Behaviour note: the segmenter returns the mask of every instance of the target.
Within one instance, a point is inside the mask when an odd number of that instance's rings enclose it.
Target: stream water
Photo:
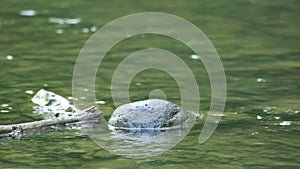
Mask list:
[[[56,126],[40,131],[35,131],[18,139],[0,138],[0,168],[173,168],[293,168],[300,168],[300,75],[300,33],[300,5],[297,0],[278,1],[239,0],[219,1],[200,0],[148,1],[125,0],[119,1],[94,0],[90,1],[59,1],[1,0],[0,7],[0,125],[25,122],[42,119],[41,115],[33,114],[33,105],[30,100],[35,92],[42,88],[54,92],[67,98],[72,96],[72,76],[77,57],[84,44],[95,31],[110,21],[129,14],[152,11],[169,13],[186,19],[201,29],[213,43],[221,59],[225,70],[227,82],[227,99],[224,115],[212,137],[203,144],[198,144],[198,139],[204,120],[198,121],[184,139],[170,150],[158,156],[139,160],[119,156],[105,150],[92,141],[90,137],[76,126]],[[159,35],[141,34],[124,40],[113,47],[105,57],[97,74],[95,90],[99,106],[107,121],[115,108],[111,95],[110,83],[114,70],[125,57],[138,50],[151,47],[160,48],[173,52],[185,62],[195,74],[201,96],[201,105],[199,113],[206,115],[210,105],[210,85],[207,73],[200,60],[190,56],[194,53],[185,45],[171,38]],[[132,81],[130,87],[130,96],[132,101],[143,100],[149,98],[149,93],[155,89],[162,89],[169,101],[180,104],[180,91],[175,80],[167,73],[153,69],[140,72]]]

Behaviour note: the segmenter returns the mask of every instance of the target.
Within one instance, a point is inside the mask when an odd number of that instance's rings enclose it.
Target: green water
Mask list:
[[[213,136],[203,144],[197,143],[203,121],[198,122],[180,144],[160,156],[138,161],[115,155],[102,149],[80,130],[73,130],[68,127],[57,127],[25,136],[18,140],[1,138],[0,147],[0,168],[173,168],[300,168],[300,81],[299,77],[300,69],[299,28],[300,6],[297,0],[279,1],[240,0],[220,1],[197,0],[189,1],[180,0],[168,1],[108,1],[104,0],[94,1],[57,1],[1,0],[0,8],[0,109],[5,111],[0,112],[0,124],[7,124],[25,122],[41,119],[42,117],[32,113],[31,95],[24,92],[31,90],[35,92],[42,88],[52,91],[66,97],[72,95],[72,77],[74,65],[80,50],[92,32],[84,33],[85,28],[95,27],[99,28],[108,22],[128,14],[151,11],[174,14],[191,22],[201,29],[211,40],[219,54],[225,70],[228,90],[226,107],[221,121]],[[97,99],[106,101],[106,104],[99,106],[107,120],[115,108],[111,99],[110,84],[112,73],[122,58],[140,49],[151,47],[161,48],[171,51],[181,57],[190,67],[196,76],[201,96],[201,104],[200,113],[206,114],[210,104],[210,88],[207,75],[200,61],[190,59],[191,50],[176,40],[162,36],[145,34],[125,40],[118,44],[107,54],[97,75],[96,84]],[[169,101],[180,103],[180,92],[176,83],[168,74],[157,70],[150,70],[141,73],[133,79],[130,89],[131,100],[140,100],[148,98],[149,92],[157,88],[164,90]],[[62,26],[48,21],[51,17],[62,18],[81,18],[80,24]],[[34,16],[21,16],[19,11],[33,9],[38,13]],[[7,55],[13,55],[13,60],[7,59]],[[256,82],[260,78],[266,82]],[[4,108],[1,104],[9,104]]]

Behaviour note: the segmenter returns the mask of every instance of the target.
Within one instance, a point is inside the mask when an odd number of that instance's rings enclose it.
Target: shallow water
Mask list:
[[[42,117],[32,113],[31,93],[43,88],[67,97],[72,96],[72,78],[74,65],[81,48],[94,31],[109,22],[122,16],[138,12],[153,11],[169,13],[186,19],[196,25],[209,37],[219,54],[225,70],[228,90],[226,107],[221,121],[213,136],[203,144],[198,144],[198,137],[204,121],[197,122],[188,135],[176,146],[169,151],[159,156],[136,161],[136,160],[115,155],[103,149],[96,144],[82,131],[70,126],[59,126],[26,135],[19,140],[1,139],[0,146],[0,164],[1,168],[130,168],[299,168],[300,144],[299,138],[300,124],[300,84],[299,75],[300,71],[299,27],[300,6],[297,0],[281,1],[269,1],[243,0],[213,2],[204,0],[184,1],[126,1],[119,2],[103,1],[42,1],[38,2],[13,0],[2,0],[0,7],[0,124],[18,123],[36,120]],[[147,34],[133,37],[118,44],[107,54],[97,74],[96,85],[97,100],[102,100],[107,103],[99,106],[107,120],[115,108],[111,98],[110,87],[111,77],[116,67],[124,57],[138,50],[150,47],[162,48],[171,51],[181,57],[190,67],[196,76],[201,96],[200,113],[206,114],[210,105],[210,88],[207,74],[201,62],[190,58],[193,53],[184,45],[173,39],[157,35]],[[167,74],[157,70],[148,70],[135,77],[130,85],[130,96],[133,101],[147,99],[151,91],[158,88],[164,91],[168,100],[180,104],[180,92],[174,79]]]

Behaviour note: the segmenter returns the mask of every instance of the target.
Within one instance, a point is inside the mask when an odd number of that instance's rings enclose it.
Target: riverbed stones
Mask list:
[[[186,123],[192,120],[195,120],[195,113],[187,112],[177,105],[168,101],[157,99],[148,99],[150,100],[139,101],[131,103],[125,104],[117,108],[113,113],[108,123],[111,126],[118,129],[166,129],[180,126],[181,124]]]

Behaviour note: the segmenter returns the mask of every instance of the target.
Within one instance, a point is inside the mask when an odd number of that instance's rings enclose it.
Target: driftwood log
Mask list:
[[[18,124],[4,125],[0,125],[0,134],[5,134],[6,136],[15,137],[23,133],[24,131],[29,130],[42,128],[60,124],[72,123],[82,121],[95,120],[101,117],[102,113],[98,111],[96,113],[96,108],[94,107],[90,107],[90,108],[80,111],[81,110],[74,112],[76,113],[70,113],[67,115],[60,116],[59,114],[54,114],[56,115],[52,118],[31,122],[22,123]]]

